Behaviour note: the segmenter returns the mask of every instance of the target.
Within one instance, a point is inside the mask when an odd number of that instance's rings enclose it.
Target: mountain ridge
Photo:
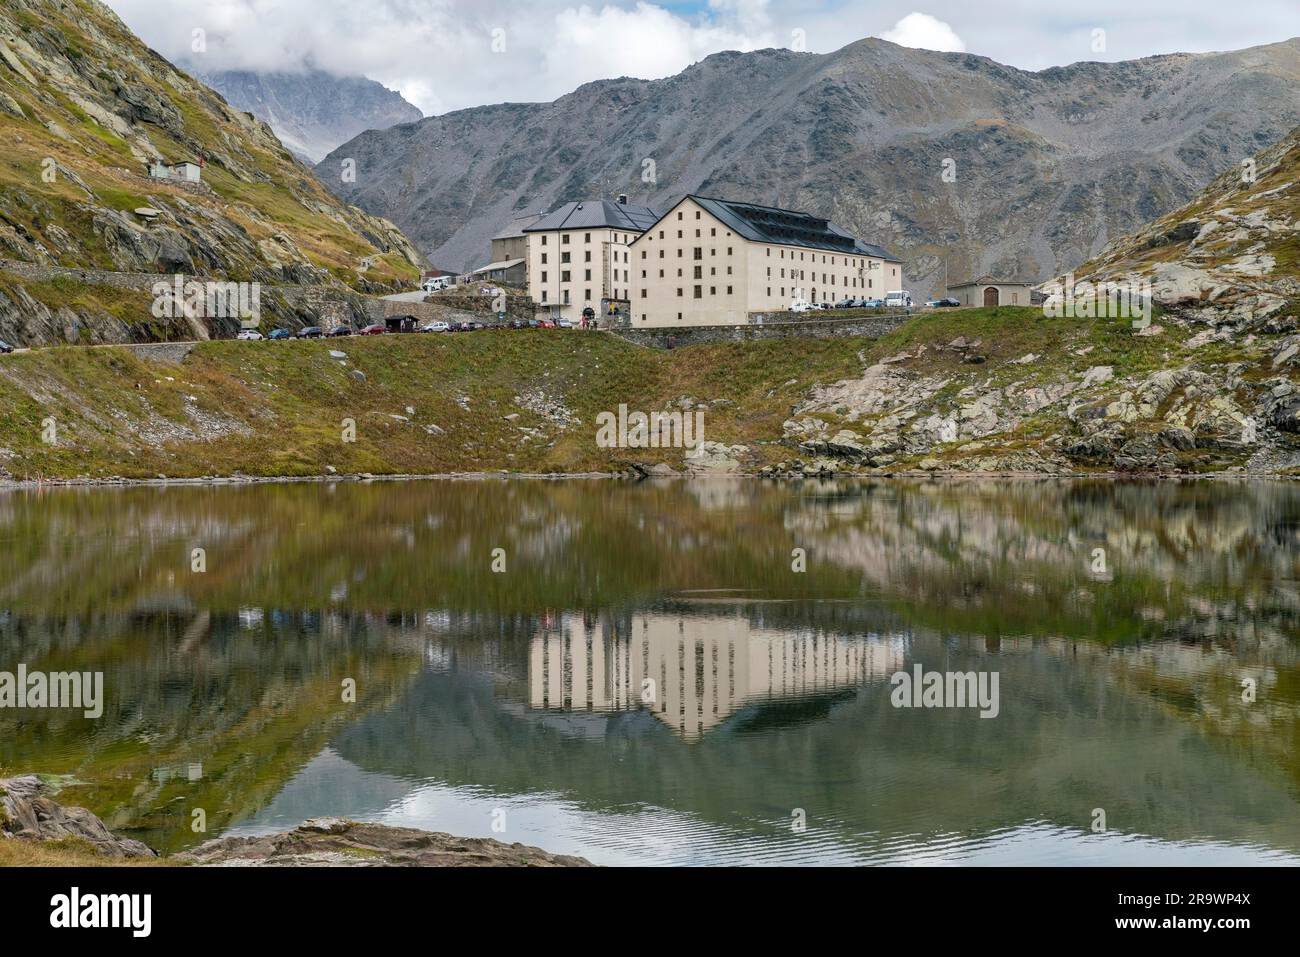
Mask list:
[[[7,145],[0,159],[0,258],[41,267],[68,267],[117,273],[177,273],[264,284],[333,287],[344,292],[397,291],[419,277],[420,255],[393,223],[341,202],[286,150],[266,124],[230,106],[224,99],[147,47],[100,0],[8,0],[0,10],[0,133]],[[132,330],[151,337],[149,313],[102,286],[94,297],[75,287],[33,283],[0,270],[0,336],[20,345],[65,341],[119,341]],[[158,161],[201,163],[201,183],[155,178],[149,167]]]
[[[259,72],[244,70],[202,71],[194,64],[187,64],[196,77],[220,94],[234,107],[251,113],[268,123],[285,146],[309,164],[318,163],[333,149],[368,129],[384,129],[425,118],[423,112],[405,100],[402,94],[364,76],[336,76],[320,69],[308,69],[302,72]]]
[[[1118,63],[1082,62],[1033,73],[974,55],[914,50],[866,37],[828,55],[779,50],[717,53],[664,80],[612,79],[589,82],[549,103],[511,103],[461,110],[388,131],[362,133],[317,165],[323,181],[344,199],[398,221],[431,259],[465,267],[486,256],[488,238],[514,215],[577,199],[626,193],[647,205],[665,205],[680,195],[696,192],[806,210],[832,219],[866,239],[895,250],[907,260],[917,291],[942,288],[945,256],[951,281],[990,271],[1040,281],[1097,253],[1107,241],[1185,202],[1222,167],[1271,143],[1300,123],[1300,38],[1222,54],[1169,54]],[[357,160],[357,182],[342,183],[337,166],[344,157]],[[956,183],[942,180],[944,158],[955,162]],[[643,182],[646,159],[655,161],[653,182]]]

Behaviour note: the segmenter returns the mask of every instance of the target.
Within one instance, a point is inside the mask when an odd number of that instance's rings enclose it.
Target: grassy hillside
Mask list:
[[[1106,469],[1113,463],[1073,459],[1061,452],[1078,438],[1079,409],[1108,406],[1117,379],[1150,377],[1171,366],[1217,371],[1241,362],[1231,341],[1191,347],[1165,336],[1137,336],[1125,320],[1051,320],[1035,309],[1007,308],[944,312],[919,317],[883,339],[764,341],[651,351],[606,334],[540,330],[277,343],[210,342],[199,345],[180,366],[149,362],[122,348],[57,348],[0,357],[0,466],[12,479],[197,477],[210,475],[293,476],[358,473],[577,472],[624,469],[631,463],[685,465],[681,449],[598,449],[595,416],[625,404],[634,412],[704,406],[706,440],[746,448],[729,453],[746,472],[793,460],[833,462],[839,471],[903,468],[1056,471]],[[1180,471],[1206,471],[1242,465],[1255,448],[1195,442],[1171,452]],[[898,443],[857,456],[828,455],[800,443],[847,429],[865,445],[889,434]],[[988,396],[1001,397],[1018,411],[986,416]],[[1236,377],[1248,383],[1269,371],[1237,368]],[[43,442],[43,422],[56,421],[56,443]],[[345,419],[355,422],[355,442],[344,442]],[[957,431],[940,435],[949,417]]]
[[[8,0],[0,10],[0,169],[0,256],[29,262],[139,272],[174,271],[252,281],[337,281],[358,288],[386,287],[418,277],[418,255],[393,225],[338,202],[279,142],[265,124],[228,106],[219,96],[148,49],[99,0]],[[192,188],[147,177],[149,160],[195,160],[203,158],[203,187]],[[134,212],[148,206],[159,214],[148,222]]]

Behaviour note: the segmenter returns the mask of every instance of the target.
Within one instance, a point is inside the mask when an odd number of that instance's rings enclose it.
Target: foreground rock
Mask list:
[[[114,835],[97,816],[83,808],[62,806],[49,797],[50,787],[39,776],[29,776],[0,780],[0,839],[15,839],[37,841],[55,841],[79,839],[92,845],[99,854],[109,857],[134,858],[156,857],[155,852],[141,842]]]
[[[462,838],[446,834],[331,818],[309,821],[291,832],[259,837],[229,837],[211,841],[192,851],[177,855],[174,860],[208,866],[389,867],[589,867],[591,863],[580,858],[553,854],[517,843],[507,844],[490,839]]]

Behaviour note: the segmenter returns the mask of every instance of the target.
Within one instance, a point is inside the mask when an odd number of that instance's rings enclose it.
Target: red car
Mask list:
[[[365,335],[379,335],[388,333],[388,327],[384,324],[372,324],[362,329],[360,334]]]
[[[557,325],[553,321],[544,319],[540,321],[539,328],[548,329],[555,329]]]

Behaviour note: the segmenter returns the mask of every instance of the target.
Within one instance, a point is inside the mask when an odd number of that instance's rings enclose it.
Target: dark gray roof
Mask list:
[[[512,239],[523,236],[527,227],[539,220],[544,215],[536,212],[513,218],[509,225],[490,238],[494,240]]]
[[[525,228],[524,232],[585,229],[614,228],[643,232],[661,218],[660,213],[652,207],[602,200],[567,203]]]
[[[891,262],[903,262],[883,247],[862,242],[845,230],[826,219],[801,212],[746,203],[741,203],[693,195],[688,197],[745,239],[756,242],[816,249],[867,256]]]

